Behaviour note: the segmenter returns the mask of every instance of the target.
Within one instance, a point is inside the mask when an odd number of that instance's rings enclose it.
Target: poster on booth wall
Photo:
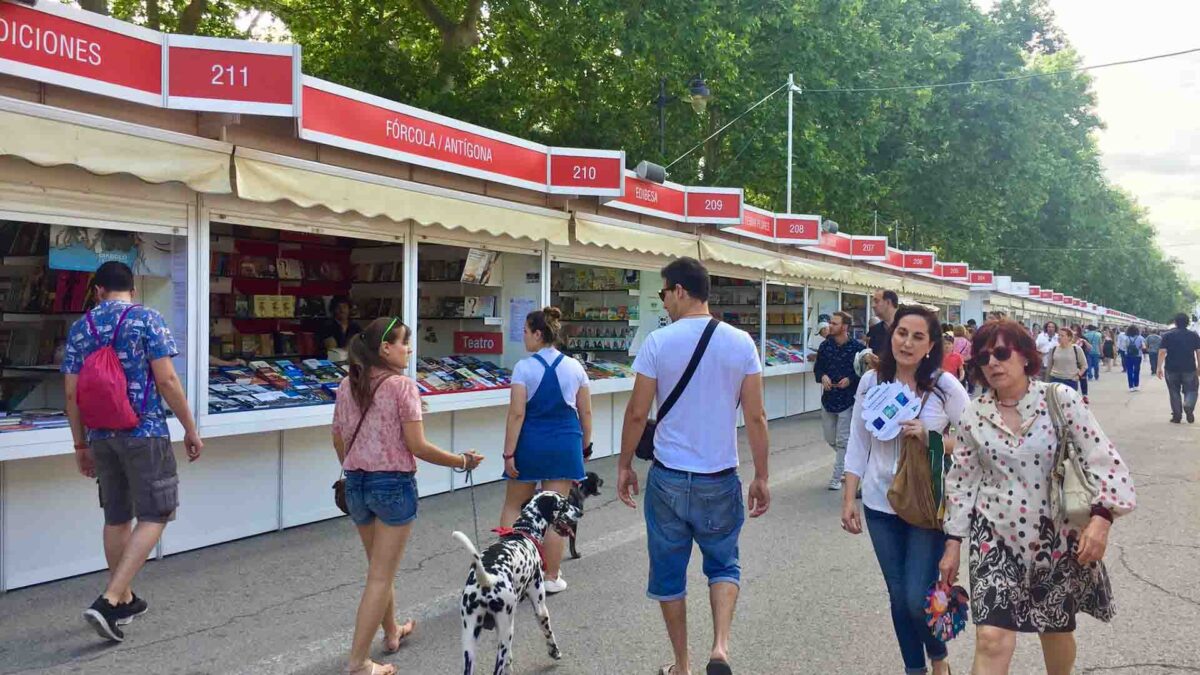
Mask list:
[[[460,278],[463,283],[482,285],[489,285],[493,275],[495,264],[499,256],[499,252],[476,249],[470,249]]]
[[[105,262],[114,261],[122,262],[129,266],[136,276],[171,277],[171,261],[174,248],[170,236],[95,228],[86,228],[53,225],[50,229],[49,254],[48,264],[51,269],[72,271],[93,272]]]
[[[528,298],[511,298],[509,303],[508,324],[508,342],[523,342],[526,317],[535,310],[535,300]]]

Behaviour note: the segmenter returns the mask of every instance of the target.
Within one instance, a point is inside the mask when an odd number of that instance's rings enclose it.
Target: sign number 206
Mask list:
[[[211,84],[218,86],[241,87],[248,87],[248,67],[244,66],[240,68],[233,66],[224,66],[217,64],[211,66],[212,77]]]

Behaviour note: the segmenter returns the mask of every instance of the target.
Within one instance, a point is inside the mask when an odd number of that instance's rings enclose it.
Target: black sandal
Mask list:
[[[706,675],[733,675],[733,671],[727,662],[713,659],[709,661],[706,667]]]

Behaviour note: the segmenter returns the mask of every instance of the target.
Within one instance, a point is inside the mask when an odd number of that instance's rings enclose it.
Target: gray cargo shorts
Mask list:
[[[135,516],[139,521],[166,523],[174,520],[178,502],[178,479],[176,462],[168,437],[114,437],[94,440],[89,443],[94,457],[100,502],[107,525],[120,525],[130,522]]]

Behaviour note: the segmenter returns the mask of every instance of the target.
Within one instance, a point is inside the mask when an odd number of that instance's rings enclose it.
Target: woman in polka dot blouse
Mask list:
[[[1134,486],[1128,468],[1076,391],[1060,386],[1058,394],[1066,421],[1086,468],[1100,488],[1089,523],[1081,531],[1051,509],[1052,467],[1059,445],[1046,400],[1047,383],[1033,379],[1043,362],[1031,337],[1014,321],[985,324],[973,337],[971,375],[990,390],[971,405],[961,420],[952,468],[947,472],[945,531],[949,538],[939,570],[952,584],[959,569],[961,540],[968,537],[972,619],[978,624],[974,673],[1007,673],[1018,632],[1039,632],[1049,674],[1070,674],[1075,658],[1075,614],[1081,610],[1107,623],[1114,615],[1112,591],[1103,560],[1112,519],[1130,512],[1135,506]]]

